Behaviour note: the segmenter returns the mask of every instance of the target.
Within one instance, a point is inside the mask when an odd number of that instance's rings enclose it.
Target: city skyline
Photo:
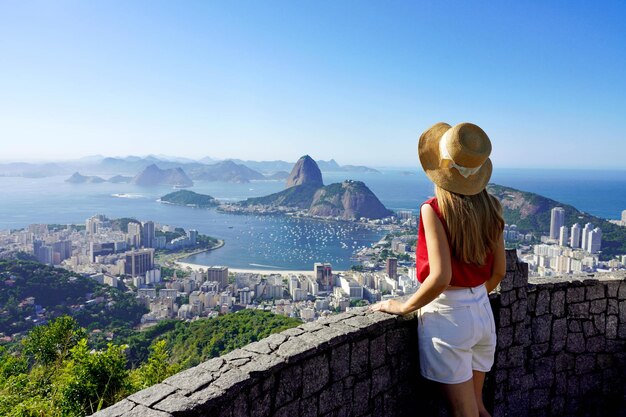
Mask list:
[[[492,158],[495,167],[621,168],[625,139],[621,125],[626,98],[624,39],[626,6],[622,3],[467,4],[345,2],[308,4],[282,2],[188,3],[184,5],[167,3],[56,3],[36,2],[0,2],[0,54],[4,61],[0,68],[0,154],[3,160],[21,161],[73,159],[95,154],[112,155],[168,154],[177,156],[296,161],[304,153],[323,160],[334,158],[341,164],[407,167],[417,164],[416,143],[420,133],[436,122],[475,122],[485,129],[494,144]]]

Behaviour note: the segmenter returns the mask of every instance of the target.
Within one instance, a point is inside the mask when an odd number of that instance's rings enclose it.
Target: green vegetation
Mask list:
[[[126,346],[109,344],[104,350],[92,351],[85,336],[85,332],[72,317],[63,316],[47,325],[34,328],[22,342],[21,346],[12,351],[0,347],[0,416],[55,416],[82,416],[93,413],[114,403],[136,391],[159,382],[178,371],[178,366],[169,364],[164,341],[157,341],[151,348],[151,352],[146,362],[134,370],[127,370],[125,352]]]
[[[147,310],[137,302],[133,295],[125,293],[118,289],[99,284],[95,281],[62,269],[31,261],[17,260],[0,260],[0,332],[11,335],[27,330],[35,325],[55,318],[62,315],[69,315],[75,318],[79,324],[91,330],[96,329],[115,331],[129,330],[138,323],[141,317]],[[34,296],[34,303],[29,303],[24,300]]]
[[[190,323],[173,320],[164,321],[144,331],[136,332],[125,339],[123,344],[108,344],[94,352],[86,335],[86,329],[80,327],[76,320],[68,316],[59,317],[49,324],[33,328],[20,344],[0,348],[0,415],[9,417],[38,416],[42,417],[81,416],[93,413],[112,404],[133,393],[157,383],[179,371],[262,338],[268,335],[301,324],[300,320],[279,316],[265,311],[243,310],[214,319],[199,320]]]
[[[350,307],[359,307],[368,306],[369,304],[369,302],[365,300],[361,299],[357,299],[359,300],[350,300]]]
[[[202,208],[214,207],[220,204],[217,200],[209,195],[201,194],[186,190],[180,190],[168,194],[160,198],[161,201],[167,202],[173,204],[191,206]]]
[[[111,221],[113,228],[119,229],[121,231],[125,233],[128,233],[128,224],[132,222],[133,223],[141,224],[141,222],[136,219],[132,218],[118,218],[120,219],[115,219]]]
[[[308,209],[312,203],[314,195],[320,187],[315,184],[303,184],[288,188],[280,192],[261,197],[249,198],[239,204],[244,206],[257,205],[289,206],[304,209]]]
[[[565,224],[569,227],[578,222],[583,228],[586,223],[591,223],[602,230],[602,252],[600,256],[600,260],[609,260],[617,255],[626,254],[626,228],[616,225],[605,220],[580,211],[570,205],[560,203],[556,201],[536,194],[494,184],[489,184],[489,191],[502,202],[505,221],[509,224],[516,224],[521,231],[529,231],[548,234],[551,220],[551,209],[558,206],[565,210]]]
[[[171,350],[173,360],[181,364],[184,368],[196,365],[208,359],[230,351],[263,338],[269,335],[301,324],[301,320],[273,314],[269,312],[246,309],[211,320],[199,320],[187,324],[178,322],[176,328],[170,333],[163,335]]]

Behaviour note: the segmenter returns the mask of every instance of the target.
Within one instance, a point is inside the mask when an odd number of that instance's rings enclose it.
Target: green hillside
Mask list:
[[[314,195],[320,186],[316,184],[303,184],[288,188],[282,191],[261,197],[249,198],[239,204],[244,206],[259,205],[289,206],[302,209],[308,209],[312,203]]]
[[[261,339],[267,336],[301,324],[300,320],[259,310],[246,309],[212,319],[205,319],[188,322],[173,320],[164,321],[144,331],[138,332],[124,341],[129,347],[129,359],[132,364],[137,364],[145,361],[149,353],[149,348],[155,340],[165,340],[169,351],[171,352],[170,361],[184,368],[194,366],[202,362]]]
[[[161,201],[173,204],[182,205],[192,205],[201,208],[216,207],[219,203],[216,199],[209,195],[200,194],[192,191],[184,190],[180,190],[168,194],[160,198]]]
[[[68,271],[32,261],[16,260],[0,260],[0,332],[10,335],[24,331],[62,315],[69,315],[75,318],[80,325],[90,329],[129,330],[138,323],[142,315],[148,311],[131,295],[106,285],[102,285],[93,280]],[[34,297],[34,305],[24,301],[30,297]]]
[[[545,235],[549,234],[552,207],[562,207],[565,211],[565,226],[570,227],[575,223],[579,223],[582,228],[586,223],[590,223],[602,230],[602,252],[600,256],[601,260],[608,260],[617,255],[626,254],[626,227],[619,226],[597,217],[580,211],[571,205],[561,203],[534,193],[522,191],[512,188],[494,184],[489,184],[488,191],[498,198],[502,202],[505,221],[509,224],[516,224],[519,230],[526,232],[531,231]]]

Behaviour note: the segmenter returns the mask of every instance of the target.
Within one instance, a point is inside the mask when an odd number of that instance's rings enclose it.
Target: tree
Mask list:
[[[57,365],[66,358],[71,348],[78,343],[78,341],[86,336],[84,330],[79,327],[75,319],[68,316],[61,316],[46,326],[34,327],[23,341],[24,353],[32,358],[35,363],[46,366],[56,363]]]
[[[136,389],[143,389],[149,387],[162,381],[166,378],[174,374],[180,370],[180,366],[168,363],[168,359],[169,355],[167,349],[167,344],[165,340],[157,340],[150,348],[151,352],[147,362],[143,364],[131,374],[131,378]]]

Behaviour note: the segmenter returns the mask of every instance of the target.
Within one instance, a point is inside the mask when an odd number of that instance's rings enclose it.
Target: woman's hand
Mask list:
[[[403,303],[396,300],[390,299],[392,300],[387,300],[379,302],[374,304],[369,307],[369,311],[379,311],[386,312],[392,314],[402,315],[404,312]]]

